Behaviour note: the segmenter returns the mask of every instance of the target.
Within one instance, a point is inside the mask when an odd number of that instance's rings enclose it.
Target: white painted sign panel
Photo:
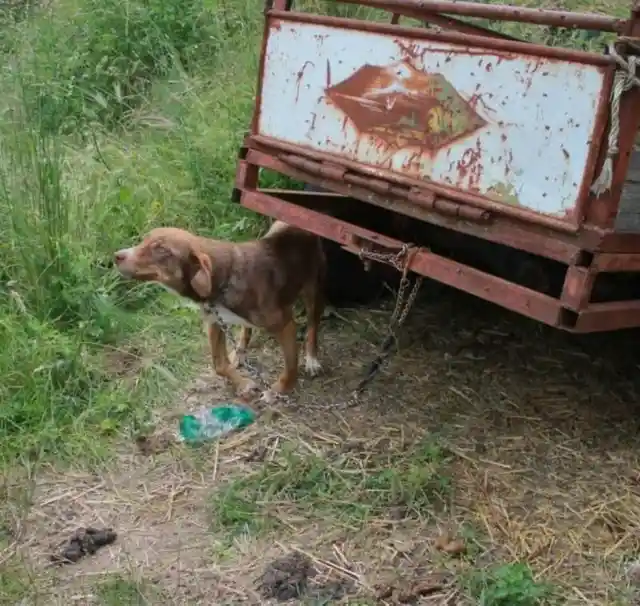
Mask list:
[[[565,216],[575,205],[584,173],[598,105],[604,81],[602,68],[559,60],[467,47],[441,42],[282,20],[271,28],[267,44],[260,107],[258,134],[409,176],[425,179],[547,214]]]

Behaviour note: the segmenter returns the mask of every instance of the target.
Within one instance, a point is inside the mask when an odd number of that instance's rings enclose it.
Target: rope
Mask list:
[[[600,173],[590,188],[593,194],[600,196],[611,188],[613,177],[613,160],[619,154],[620,118],[620,105],[621,97],[634,86],[640,87],[640,80],[636,75],[636,70],[640,62],[636,56],[631,56],[626,60],[616,51],[614,45],[609,45],[608,51],[621,68],[616,71],[611,94],[610,123],[606,156]]]

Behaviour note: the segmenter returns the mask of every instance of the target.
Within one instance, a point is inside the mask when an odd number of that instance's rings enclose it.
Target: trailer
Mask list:
[[[288,0],[269,0],[266,7],[254,117],[239,152],[233,199],[247,208],[311,231],[354,254],[391,263],[410,248],[409,270],[563,330],[582,333],[640,326],[640,152],[634,150],[640,121],[640,81],[637,70],[640,52],[640,0],[635,0],[628,18],[448,0],[341,0],[346,4],[378,9],[385,18],[371,19],[371,11],[359,11],[347,18],[300,11]],[[490,27],[495,22],[534,24],[543,27],[609,34],[600,52],[529,42]],[[314,187],[316,191],[262,189],[258,176],[266,169]]]

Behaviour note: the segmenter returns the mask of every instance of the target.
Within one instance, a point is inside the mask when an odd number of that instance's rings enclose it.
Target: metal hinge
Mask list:
[[[452,201],[436,195],[426,187],[422,188],[406,186],[383,179],[362,174],[337,164],[312,160],[298,155],[287,153],[278,154],[278,159],[312,175],[340,183],[356,186],[380,195],[392,196],[417,205],[430,211],[445,215],[476,222],[488,222],[492,216],[490,211]]]

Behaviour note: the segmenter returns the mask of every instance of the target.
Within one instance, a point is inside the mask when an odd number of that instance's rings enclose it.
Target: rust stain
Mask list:
[[[315,130],[316,125],[317,113],[313,112],[311,115],[312,117],[309,129],[307,134],[309,134]]]
[[[296,79],[296,95],[295,100],[297,104],[299,98],[300,88],[302,79],[304,75],[304,71],[308,65],[315,66],[313,62],[309,61],[305,61],[301,69],[297,72]]]
[[[458,176],[458,186],[462,186],[466,179],[468,189],[477,190],[483,173],[481,140],[477,138],[475,146],[467,148],[461,158],[456,165]]]
[[[515,57],[514,53],[498,51],[494,49],[490,51],[482,49],[474,49],[467,47],[462,47],[458,48],[446,47],[426,46],[422,44],[408,42],[402,39],[395,39],[394,42],[398,47],[405,58],[411,60],[422,60],[427,53],[431,54],[440,53],[446,54],[449,60],[453,55],[476,56],[485,58],[489,55],[497,58],[499,62],[505,59],[509,59]]]
[[[349,77],[325,90],[325,95],[352,123],[360,133],[376,136],[378,147],[398,149],[417,146],[421,153],[433,154],[440,149],[484,127],[487,123],[455,89],[442,74],[422,72],[406,61],[384,66],[364,65]]]
[[[470,98],[466,100],[468,104],[474,112],[478,112],[478,106],[481,106],[485,112],[495,114],[496,110],[489,106],[483,97],[493,98],[493,93],[479,93],[475,92]],[[481,84],[477,84],[475,91],[480,90]]]
[[[427,47],[416,43],[409,43],[400,39],[393,40],[400,50],[404,58],[408,60],[423,60],[426,53],[433,50],[433,49]]]

